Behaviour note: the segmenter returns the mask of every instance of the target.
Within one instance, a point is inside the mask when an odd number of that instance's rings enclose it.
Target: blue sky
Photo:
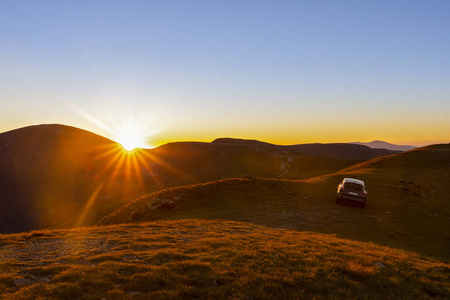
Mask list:
[[[1,1],[0,9],[0,132],[24,126],[43,123],[60,123],[79,127],[113,138],[113,129],[132,123],[151,136],[149,143],[157,144],[177,140],[209,140],[225,136],[252,138],[278,143],[371,141],[376,138],[398,143],[429,141],[449,141],[450,123],[450,1]]]

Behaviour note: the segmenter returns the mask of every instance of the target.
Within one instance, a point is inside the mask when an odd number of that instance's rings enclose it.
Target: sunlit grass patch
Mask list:
[[[159,265],[171,262],[178,261],[185,261],[191,259],[192,259],[193,255],[188,255],[177,250],[173,249],[166,249],[162,250],[159,250],[154,252],[154,254],[149,257],[145,259],[145,262],[151,264]]]
[[[118,255],[104,254],[100,254],[88,258],[88,261],[91,263],[98,263],[106,261],[120,261],[124,260],[122,258],[117,256]]]
[[[36,238],[52,237],[56,235],[58,233],[55,233],[50,230],[41,230],[37,231],[32,231],[28,233],[23,235],[23,238],[29,240]]]
[[[133,275],[129,278],[124,286],[124,288],[127,290],[145,292],[150,292],[158,290],[164,288],[167,284],[167,280],[165,277],[169,274],[158,272],[146,272],[144,273],[138,273]]]
[[[120,277],[120,278],[129,276],[136,273],[147,272],[151,267],[147,266],[146,264],[133,262],[132,263],[128,262],[113,262],[107,261],[109,262],[103,262],[96,266],[96,270],[100,272],[108,274],[107,276],[112,279],[115,278],[115,280]]]
[[[55,275],[61,273],[71,267],[67,265],[56,264],[58,265],[52,265],[40,267],[34,267],[27,269],[28,272],[35,276],[46,276]]]

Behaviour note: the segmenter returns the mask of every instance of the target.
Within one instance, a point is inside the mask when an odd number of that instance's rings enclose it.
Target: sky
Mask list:
[[[278,144],[348,142],[382,140],[393,143],[418,145],[450,141],[450,1],[225,1],[39,1],[1,0],[0,5],[0,133],[29,125],[56,123],[74,126],[114,139],[120,131],[133,131],[145,136],[147,146],[154,146],[173,141],[210,141],[220,137],[250,138]]]

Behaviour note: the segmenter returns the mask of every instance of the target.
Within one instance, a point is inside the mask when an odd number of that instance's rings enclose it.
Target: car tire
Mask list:
[[[361,208],[365,208],[366,204],[366,202],[364,202],[361,204]]]

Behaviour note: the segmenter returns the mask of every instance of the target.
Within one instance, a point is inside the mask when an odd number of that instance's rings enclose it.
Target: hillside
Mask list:
[[[49,230],[9,235],[0,235],[0,298],[5,299],[275,299],[401,299],[444,299],[450,297],[450,265],[412,253],[372,244],[341,239],[331,235],[272,228],[246,223],[228,221],[180,220],[128,225],[108,226],[67,230]]]
[[[347,159],[322,156],[320,151],[313,155],[287,151],[285,147],[254,141],[247,144],[239,142],[217,140],[212,143],[188,142],[169,143],[155,149],[139,150],[131,153],[125,151],[117,143],[87,131],[65,125],[52,124],[26,127],[0,134],[0,232],[17,232],[43,228],[60,228],[95,224],[100,219],[140,195],[176,186],[207,182],[226,178],[241,177],[248,173],[252,176],[271,178],[303,179],[340,170],[362,161],[359,151],[367,151],[363,145]]]
[[[338,237],[362,241],[370,241],[382,245],[409,250],[426,255],[438,257],[447,261],[450,259],[450,200],[450,145],[435,145],[364,162],[336,173],[301,181],[266,179],[231,179],[196,185],[174,188],[143,196],[130,203],[101,220],[100,224],[116,224],[154,220],[183,219],[189,218],[220,219],[249,222],[269,226],[336,234]],[[335,204],[337,184],[345,177],[354,177],[363,179],[368,187],[369,196],[366,209],[358,209],[354,207]]]

